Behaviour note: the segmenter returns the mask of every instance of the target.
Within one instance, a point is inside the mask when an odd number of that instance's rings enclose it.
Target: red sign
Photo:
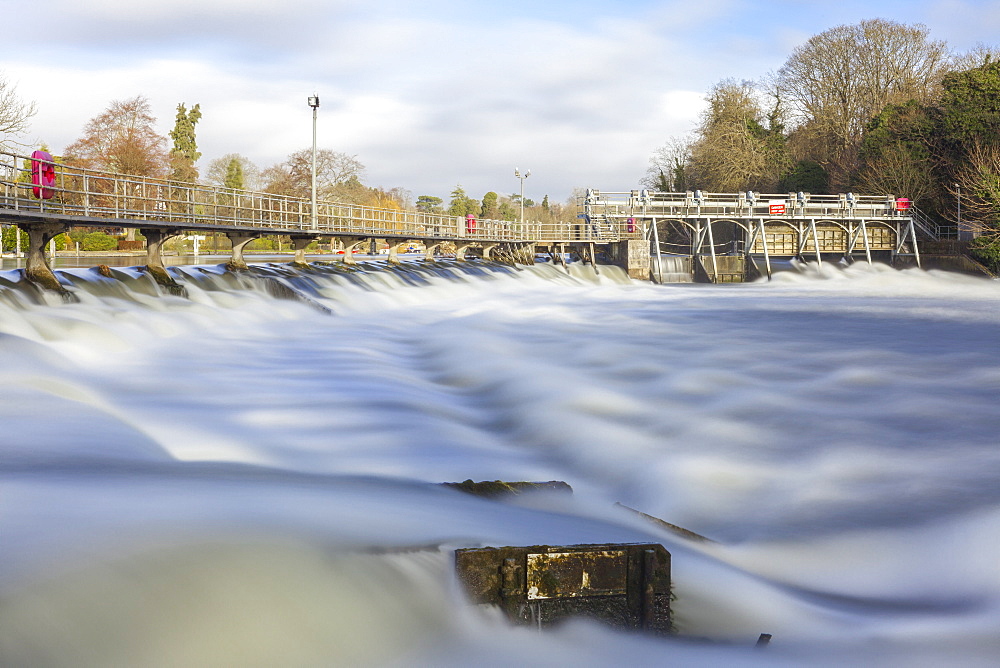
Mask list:
[[[896,201],[896,207],[897,211],[907,211],[910,209],[911,201],[907,198],[898,198]]]
[[[786,202],[782,201],[771,201],[769,204],[769,215],[784,215],[786,210]]]

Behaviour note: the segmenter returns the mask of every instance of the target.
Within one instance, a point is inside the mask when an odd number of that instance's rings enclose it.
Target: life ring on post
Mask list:
[[[466,230],[468,234],[473,234],[476,230],[476,219],[474,214],[470,213],[466,215]]]
[[[38,150],[33,152],[31,156],[31,172],[32,192],[35,198],[42,199],[50,199],[54,196],[55,180],[55,168],[53,158],[48,152]]]

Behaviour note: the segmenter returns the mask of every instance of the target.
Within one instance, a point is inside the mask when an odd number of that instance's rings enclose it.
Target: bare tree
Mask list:
[[[208,184],[224,187],[230,187],[227,182],[227,177],[230,173],[230,165],[235,160],[239,165],[242,175],[242,188],[248,190],[260,190],[263,186],[261,171],[249,158],[237,153],[231,153],[211,161],[206,169],[205,180]]]
[[[149,102],[143,95],[122,101],[113,101],[103,113],[90,120],[86,126],[82,137],[65,148],[65,156],[67,160],[90,168],[132,175],[164,177],[168,172],[170,161],[166,147],[167,139],[155,130],[156,119],[152,116]]]
[[[666,192],[675,192],[687,190],[687,174],[691,160],[691,149],[694,139],[691,135],[673,137],[654,152],[650,159],[650,164],[640,184],[645,187],[655,190]]]
[[[944,42],[930,40],[928,29],[922,25],[905,25],[881,18],[836,27],[814,36],[795,50],[773,78],[780,95],[789,105],[796,128],[795,142],[814,158],[830,170],[835,181],[844,181],[855,165],[857,147],[867,123],[889,103],[899,104],[913,99],[925,104],[934,99],[949,63],[949,54]]]
[[[950,69],[954,71],[961,71],[976,68],[991,63],[1000,62],[1000,46],[990,45],[983,43],[977,43],[974,47],[967,52],[955,55],[952,61]]]
[[[17,94],[14,86],[0,74],[0,150],[9,144],[17,144],[9,137],[15,137],[27,131],[28,127],[28,120],[37,112],[34,103],[24,103]]]
[[[262,175],[265,182],[265,189],[270,192],[303,197],[307,197],[311,195],[312,149],[303,149],[289,155],[286,160],[265,170]],[[365,167],[356,157],[327,149],[317,151],[317,189],[320,197],[331,197],[338,186],[345,186],[354,181],[359,182],[364,173]]]
[[[967,151],[967,159],[960,167],[956,175],[956,184],[958,188],[953,187],[949,189],[952,195],[961,198],[962,221],[963,227],[972,229],[974,236],[990,235],[995,237],[1000,236],[1000,145],[977,142]]]

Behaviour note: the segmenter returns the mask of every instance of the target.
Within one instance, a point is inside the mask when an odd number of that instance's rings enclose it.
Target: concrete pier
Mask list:
[[[29,247],[26,259],[25,278],[43,289],[65,292],[49,265],[46,253],[46,248],[51,239],[67,230],[67,225],[55,223],[37,223],[23,226],[26,230],[29,240]]]

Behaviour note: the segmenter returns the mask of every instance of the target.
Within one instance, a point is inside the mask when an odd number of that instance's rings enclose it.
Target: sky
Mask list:
[[[318,146],[356,156],[365,166],[364,183],[447,199],[457,184],[477,199],[489,190],[508,195],[520,191],[514,168],[532,171],[523,184],[526,198],[564,202],[576,187],[619,192],[637,187],[656,148],[695,129],[708,90],[722,79],[756,80],[781,67],[796,46],[826,29],[875,17],[928,26],[932,39],[945,40],[956,52],[1000,41],[1000,0],[813,1],[717,0],[550,0],[459,0],[281,0],[0,0],[5,25],[0,74],[39,109],[24,142],[45,143],[58,155],[111,101],[146,96],[165,136],[173,126],[177,103],[200,104],[203,117],[197,128],[202,174],[210,161],[229,153],[241,153],[263,168],[282,161],[289,153],[312,146],[312,113],[306,98],[319,95]]]

